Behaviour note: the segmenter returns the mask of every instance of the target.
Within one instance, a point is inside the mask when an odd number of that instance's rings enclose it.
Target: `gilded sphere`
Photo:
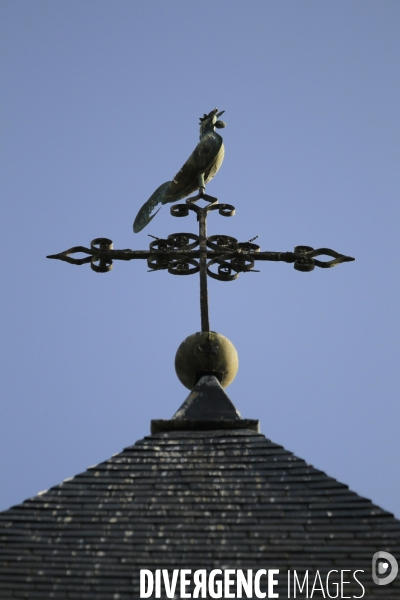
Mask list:
[[[177,351],[175,359],[175,368],[178,378],[184,386],[191,390],[202,376],[208,374],[214,374],[217,378],[223,388],[227,387],[235,378],[238,368],[238,356],[235,348],[231,342],[224,336],[215,332],[199,332],[189,336],[182,342]]]

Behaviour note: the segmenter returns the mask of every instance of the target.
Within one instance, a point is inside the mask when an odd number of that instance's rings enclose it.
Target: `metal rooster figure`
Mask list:
[[[138,233],[153,219],[161,207],[154,212],[156,206],[175,202],[185,198],[198,189],[200,194],[189,200],[192,202],[202,198],[212,202],[218,200],[205,194],[205,185],[215,176],[222,164],[224,157],[224,151],[223,138],[214,130],[226,127],[226,124],[218,118],[226,111],[219,112],[217,108],[200,118],[200,141],[188,159],[172,181],[168,181],[159,186],[138,212],[133,225],[133,232]]]

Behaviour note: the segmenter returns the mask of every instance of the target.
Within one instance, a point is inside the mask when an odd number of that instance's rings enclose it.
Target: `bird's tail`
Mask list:
[[[137,215],[133,224],[133,231],[136,233],[140,232],[155,216],[161,207],[154,212],[155,207],[159,204],[164,204],[167,196],[167,192],[171,182],[169,181],[161,185],[156,190],[152,195],[144,204],[140,209]]]

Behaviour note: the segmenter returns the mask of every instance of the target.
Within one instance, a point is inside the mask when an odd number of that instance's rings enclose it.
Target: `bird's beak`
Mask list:
[[[220,112],[216,115],[218,119],[223,113],[224,115],[225,110],[224,110]]]

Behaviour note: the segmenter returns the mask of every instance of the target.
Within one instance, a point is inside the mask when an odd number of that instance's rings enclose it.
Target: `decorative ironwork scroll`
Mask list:
[[[186,203],[173,205],[170,210],[172,216],[180,218],[188,216],[191,211],[196,213],[199,224],[199,234],[185,233],[173,233],[165,239],[156,238],[149,244],[149,250],[114,250],[112,240],[105,238],[97,238],[92,241],[90,247],[76,246],[58,254],[50,255],[46,258],[58,259],[72,264],[79,265],[90,263],[92,269],[96,272],[102,273],[110,271],[115,260],[125,260],[146,259],[150,271],[166,270],[173,275],[191,275],[200,272],[200,302],[202,331],[210,331],[209,320],[207,282],[207,276],[222,281],[233,281],[242,273],[255,271],[255,261],[268,261],[293,263],[295,269],[304,272],[311,272],[315,267],[330,268],[342,263],[356,260],[327,248],[314,249],[308,246],[296,246],[293,252],[281,252],[261,251],[259,246],[253,242],[255,238],[247,242],[239,242],[233,237],[222,235],[206,236],[206,222],[208,213],[217,210],[221,216],[230,217],[235,214],[235,207],[229,204],[219,204],[217,200],[200,192],[197,196],[188,199]],[[200,198],[211,200],[204,208],[194,204]],[[321,256],[329,256],[332,260],[317,260]],[[78,258],[74,254],[87,255]]]

